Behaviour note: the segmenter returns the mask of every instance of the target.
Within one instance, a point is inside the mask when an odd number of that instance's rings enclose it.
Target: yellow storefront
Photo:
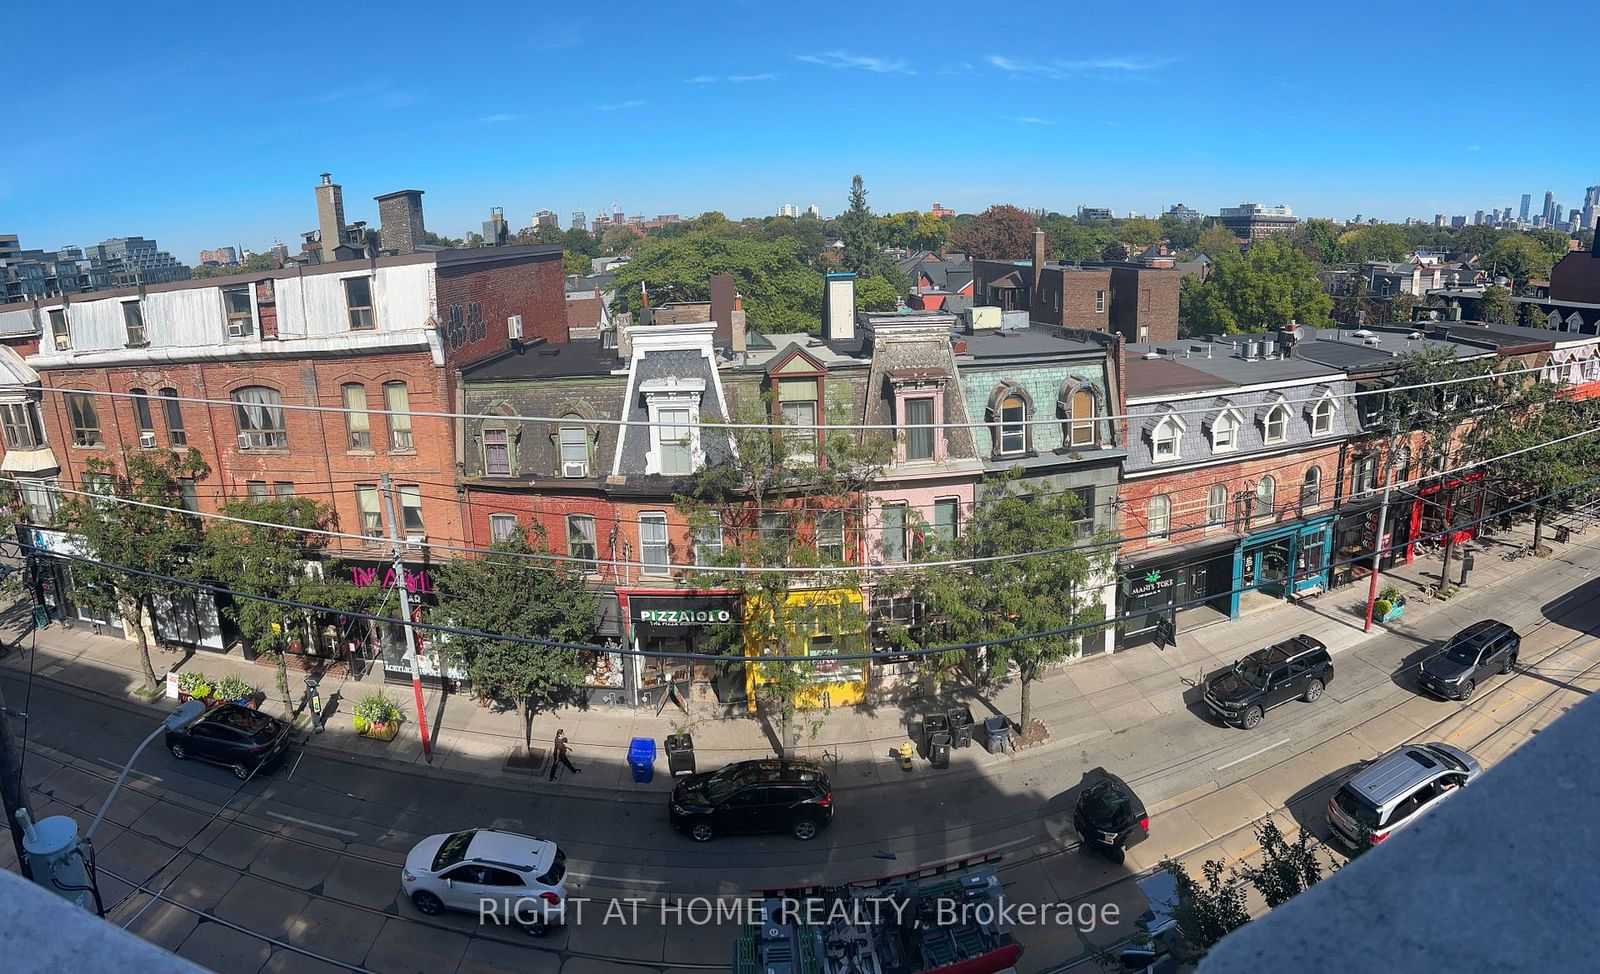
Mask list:
[[[745,656],[756,660],[765,655],[810,656],[854,655],[863,652],[865,624],[861,592],[848,588],[787,592],[780,623],[759,619],[764,610],[760,596],[745,598]],[[866,660],[823,661],[810,664],[806,687],[797,694],[795,704],[801,710],[860,704],[865,698],[869,672]],[[772,681],[766,665],[754,664],[746,666],[748,708],[753,712],[757,707],[758,687]],[[781,636],[781,653],[771,647],[764,649],[763,642],[779,642],[771,636]]]

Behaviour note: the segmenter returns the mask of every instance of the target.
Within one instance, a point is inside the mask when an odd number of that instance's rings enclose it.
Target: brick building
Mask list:
[[[1174,267],[1153,267],[1134,262],[1096,262],[1064,263],[1047,260],[1045,233],[1035,231],[1032,259],[1011,261],[977,260],[973,262],[973,302],[975,306],[996,306],[1006,310],[1027,311],[1033,322],[1075,329],[1120,334],[1127,341],[1164,341],[1178,337],[1178,305],[1183,273]]]

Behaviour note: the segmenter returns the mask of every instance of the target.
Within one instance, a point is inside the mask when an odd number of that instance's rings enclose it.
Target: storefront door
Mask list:
[[[1288,570],[1294,556],[1294,539],[1292,535],[1245,548],[1243,559],[1241,587],[1247,590],[1254,590],[1270,596],[1281,598],[1284,594]]]

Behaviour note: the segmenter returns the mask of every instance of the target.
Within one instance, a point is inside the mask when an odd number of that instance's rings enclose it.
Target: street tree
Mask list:
[[[185,510],[185,484],[204,478],[210,471],[200,454],[192,448],[186,451],[126,451],[126,473],[119,473],[111,461],[95,456],[86,460],[82,493],[67,496],[58,511],[57,523],[80,540],[83,560],[74,560],[71,566],[77,602],[100,614],[120,613],[136,634],[146,689],[153,689],[158,684],[150,656],[147,626],[153,631],[157,603],[182,598],[191,590],[164,578],[190,578],[193,574],[193,555],[202,540],[198,519]]]
[[[1483,258],[1483,267],[1491,277],[1502,276],[1507,277],[1511,292],[1515,293],[1526,287],[1531,279],[1548,277],[1556,255],[1546,242],[1525,234],[1515,234],[1499,239]]]
[[[1080,653],[1083,640],[1102,630],[1105,617],[1101,585],[1106,584],[1115,547],[1115,535],[1103,531],[1088,545],[1080,534],[1079,524],[1093,515],[1073,492],[1028,489],[1014,471],[984,480],[961,533],[941,538],[936,531],[919,531],[921,560],[971,563],[959,569],[923,570],[909,569],[885,575],[876,584],[885,592],[904,592],[913,604],[921,606],[922,621],[890,630],[889,639],[903,646],[919,648],[972,644],[983,648],[937,653],[925,658],[925,670],[938,679],[963,679],[983,688],[1015,677],[1021,694],[1019,722],[1024,736],[1033,733],[1031,690],[1050,668]]]
[[[1511,299],[1511,291],[1507,288],[1495,285],[1486,286],[1482,296],[1477,303],[1477,315],[1480,320],[1490,323],[1510,324],[1515,322],[1517,311],[1515,304]]]
[[[1090,261],[1098,259],[1102,251],[1114,241],[1110,232],[1105,226],[1083,224],[1071,218],[1055,215],[1048,218],[1041,224],[1046,231],[1048,247],[1057,260],[1071,262]]]
[[[1543,529],[1552,512],[1567,509],[1597,492],[1589,483],[1600,468],[1600,440],[1593,432],[1600,427],[1600,409],[1594,400],[1574,400],[1558,397],[1554,384],[1530,381],[1529,376],[1506,376],[1499,382],[1510,390],[1494,413],[1494,420],[1477,423],[1472,430],[1472,452],[1475,457],[1494,460],[1488,470],[1502,496],[1513,501],[1531,505],[1534,523],[1533,547],[1538,550],[1542,542]]]
[[[1390,322],[1403,324],[1412,321],[1414,309],[1421,303],[1416,295],[1404,292],[1394,295],[1387,303],[1387,317]]]
[[[1549,328],[1549,323],[1545,312],[1538,304],[1530,302],[1522,305],[1519,317],[1519,324],[1524,327],[1537,328]]]
[[[1028,258],[1032,251],[1032,237],[1036,224],[1034,218],[1018,207],[1006,203],[990,207],[978,215],[972,225],[951,235],[951,245],[954,250],[965,253],[976,259],[1004,260]]]
[[[293,710],[286,654],[316,641],[316,617],[313,611],[287,607],[264,599],[284,600],[345,610],[370,607],[371,597],[321,560],[312,533],[332,527],[333,510],[308,498],[239,499],[223,505],[221,514],[237,520],[217,520],[207,529],[195,566],[198,572],[227,586],[236,594],[223,609],[253,653],[276,663],[276,685],[287,713]]]
[[[1232,231],[1219,223],[1205,229],[1199,236],[1195,245],[1196,249],[1214,261],[1225,255],[1238,255],[1241,248],[1241,241]]]
[[[1212,270],[1204,282],[1187,279],[1180,295],[1181,310],[1190,333],[1243,333],[1283,327],[1291,321],[1322,327],[1330,325],[1332,304],[1317,275],[1316,266],[1287,240],[1271,238],[1255,242],[1246,255],[1225,252],[1212,256]]]
[[[1202,866],[1203,883],[1191,878],[1181,863],[1172,859],[1164,859],[1159,867],[1172,875],[1177,884],[1177,903],[1167,904],[1180,936],[1173,953],[1181,961],[1194,964],[1228,934],[1249,922],[1245,886],[1234,871],[1226,871],[1223,862],[1208,859]]]
[[[496,543],[480,558],[456,558],[441,567],[437,575],[438,607],[434,616],[454,626],[483,633],[578,644],[594,644],[597,635],[596,598],[565,562],[537,561],[530,557],[550,554],[543,538],[520,527]],[[520,717],[525,746],[531,745],[532,719],[539,708],[558,701],[582,681],[585,672],[583,652],[476,635],[450,634],[439,639],[449,657],[464,664],[475,689],[484,697],[512,704]]]
[[[1260,862],[1256,865],[1246,865],[1242,871],[1244,877],[1263,897],[1269,909],[1276,908],[1317,883],[1324,877],[1327,865],[1318,853],[1318,846],[1311,828],[1301,828],[1293,841],[1287,839],[1273,819],[1269,817],[1256,824],[1255,832],[1260,848]]]
[[[713,531],[721,548],[694,546],[695,586],[738,592],[743,605],[741,624],[713,627],[711,635],[716,651],[730,658],[729,666],[751,666],[737,661],[755,657],[808,655],[817,635],[831,638],[828,653],[845,654],[864,650],[866,622],[860,572],[738,572],[738,567],[812,569],[850,564],[863,528],[858,515],[866,489],[877,480],[894,453],[890,438],[872,431],[787,429],[806,417],[787,420],[770,394],[737,405],[726,431],[732,445],[729,458],[702,471],[688,493],[675,499],[697,538]],[[822,684],[850,665],[776,661],[756,663],[755,700],[768,720],[779,724],[780,754],[799,745],[795,715]],[[829,403],[813,422],[835,426],[853,421],[849,405],[841,400]],[[778,430],[738,427],[777,422]]]

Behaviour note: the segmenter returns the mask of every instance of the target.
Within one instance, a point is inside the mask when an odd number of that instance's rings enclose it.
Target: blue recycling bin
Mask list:
[[[653,779],[653,765],[656,755],[656,744],[653,738],[632,738],[629,746],[627,759],[635,783],[650,783]]]

